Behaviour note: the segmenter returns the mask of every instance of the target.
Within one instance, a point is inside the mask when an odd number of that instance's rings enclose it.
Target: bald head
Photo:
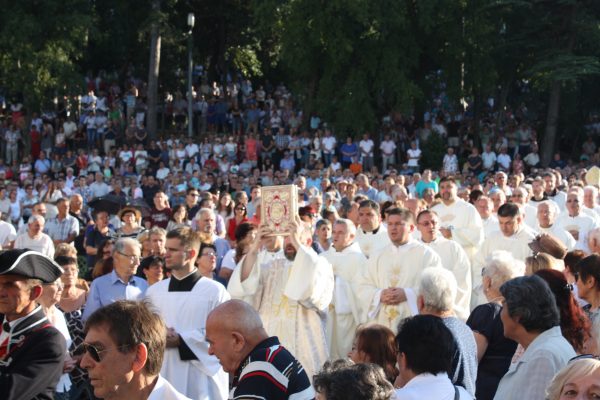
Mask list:
[[[588,235],[588,245],[591,252],[596,254],[600,254],[600,228],[596,228],[592,230],[591,230]]]
[[[259,315],[249,304],[239,300],[230,300],[218,306],[209,314],[206,324],[206,340],[210,345],[208,353],[217,357],[224,370],[229,373],[234,373],[242,362],[258,344],[268,338]]]
[[[229,300],[215,308],[208,316],[207,323],[210,321],[215,323],[226,331],[236,331],[246,336],[254,333],[259,330],[264,330],[261,319],[257,311],[247,303],[240,300]]]

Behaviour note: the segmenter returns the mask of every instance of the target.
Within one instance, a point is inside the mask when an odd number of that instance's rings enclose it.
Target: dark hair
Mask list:
[[[514,278],[506,282],[500,287],[500,291],[505,300],[505,307],[507,307],[508,314],[512,317],[519,317],[519,323],[529,332],[543,332],[560,324],[560,317],[559,312],[554,295],[546,282],[538,276],[534,275]]]
[[[452,362],[454,355],[457,350],[456,346],[456,342],[452,333],[444,324],[441,318],[430,315],[417,315],[417,316],[406,318],[399,325],[395,341],[398,352],[403,354],[405,358],[407,367],[416,374],[429,373],[433,374],[444,373],[450,374],[452,367]]]
[[[85,334],[93,327],[103,326],[108,328],[108,333],[117,346],[117,350],[123,353],[132,352],[137,345],[144,344],[147,349],[147,361],[144,367],[145,372],[153,376],[158,375],[162,365],[166,344],[166,336],[167,330],[165,324],[159,315],[154,312],[150,303],[143,301],[130,301],[122,300],[110,304],[95,311],[88,319],[85,325]]]
[[[450,182],[457,186],[456,182],[456,178],[453,176],[444,176],[446,177],[442,177],[438,183],[438,185],[440,185],[445,182]]]
[[[166,239],[179,239],[181,244],[185,250],[198,249],[200,245],[200,237],[197,232],[193,231],[191,227],[186,226],[184,227],[180,227],[170,231],[166,235]]]
[[[380,207],[378,203],[372,200],[364,200],[359,202],[359,209],[362,208],[370,208],[374,210],[378,213],[380,213]]]
[[[60,266],[73,265],[73,264],[77,266],[77,260],[76,258],[62,255],[60,256],[55,257],[55,262]]]
[[[498,217],[505,217],[514,218],[520,215],[521,213],[520,209],[519,208],[516,204],[512,203],[505,203],[498,208]]]
[[[484,195],[484,194],[481,190],[475,189],[477,190],[472,190],[470,194],[469,195],[469,203],[474,204],[480,197]]]
[[[579,275],[582,280],[586,280],[590,277],[593,277],[595,280],[595,286],[596,290],[600,290],[600,255],[593,254],[586,257],[577,263],[573,268],[573,273]]]
[[[313,385],[316,391],[325,394],[328,400],[387,400],[391,399],[394,392],[393,386],[386,380],[382,369],[378,365],[372,364],[358,364],[328,371],[322,371],[313,377]]]
[[[413,213],[409,210],[405,208],[395,207],[393,207],[386,210],[387,217],[389,218],[390,216],[395,215],[400,216],[403,221],[415,224],[415,217]]]
[[[217,253],[217,249],[215,245],[211,243],[208,243],[202,242],[198,253],[198,257],[200,257],[201,256],[204,249],[209,248],[214,250],[215,254]]]
[[[234,235],[237,243],[238,242],[244,239],[245,237],[253,231],[257,229],[256,225],[246,222],[242,222],[244,223],[241,223],[236,227]]]
[[[583,354],[584,350],[584,344],[590,336],[591,324],[590,320],[578,305],[572,293],[571,288],[562,272],[550,269],[542,269],[534,273],[546,281],[554,295],[560,314],[560,324],[562,333],[565,338],[573,347],[578,354]]]
[[[159,264],[163,267],[165,266],[165,262],[163,258],[159,256],[151,255],[150,256],[143,258],[139,266],[142,270],[148,269],[153,265]]]
[[[581,250],[575,250],[571,251],[568,251],[563,260],[565,265],[565,268],[570,269],[568,270],[573,271],[575,265],[586,257],[585,253]]]
[[[181,208],[182,209],[185,211],[184,222],[188,219],[188,211],[185,205],[183,204],[178,204],[172,208],[171,215],[171,220],[174,221],[173,217],[177,211],[178,212]]]
[[[356,350],[364,352],[369,358],[369,362],[376,364],[382,367],[389,382],[394,383],[399,372],[396,366],[396,350],[394,333],[388,328],[382,325],[376,324],[357,329],[356,334]]]

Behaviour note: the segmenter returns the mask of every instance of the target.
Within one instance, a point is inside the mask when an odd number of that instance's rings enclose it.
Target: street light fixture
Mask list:
[[[187,24],[189,28],[188,37],[188,100],[188,137],[193,137],[193,114],[192,105],[193,97],[192,78],[193,70],[192,49],[193,39],[192,35],[195,22],[195,17],[193,13],[189,13],[187,17]]]

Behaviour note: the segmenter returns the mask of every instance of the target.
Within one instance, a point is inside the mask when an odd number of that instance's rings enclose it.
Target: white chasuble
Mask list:
[[[364,232],[361,228],[357,228],[357,232],[355,242],[358,243],[363,254],[368,258],[381,250],[386,246],[391,243],[387,231],[386,227],[381,223],[376,233],[368,232]]]
[[[396,333],[398,323],[402,318],[417,314],[416,303],[416,296],[422,272],[426,267],[442,267],[440,257],[430,248],[414,240],[410,241],[401,246],[390,244],[369,259],[365,270],[359,279],[357,296],[360,300],[363,309],[361,323],[374,322],[384,325]],[[404,288],[406,293],[407,301],[396,305],[387,305],[380,302],[381,290],[395,287]]]
[[[243,258],[229,280],[228,289],[232,297],[246,301],[258,310],[268,335],[277,336],[284,347],[288,349],[300,362],[310,378],[320,370],[323,364],[328,358],[324,319],[333,295],[334,279],[332,268],[326,259],[317,255],[312,248],[300,246],[293,262],[283,258],[276,258],[267,263],[260,263],[260,254],[247,279],[241,282]]]
[[[436,212],[440,219],[441,227],[452,229],[452,239],[462,246],[471,260],[479,246],[483,241],[484,237],[483,226],[481,218],[475,207],[461,199],[457,199],[454,203],[448,206],[441,202],[431,209]]]
[[[182,340],[196,356],[196,360],[182,360],[179,348],[166,348],[161,374],[179,392],[193,399],[208,400],[224,400],[228,398],[228,374],[224,372],[217,358],[208,354],[209,345],[205,340],[205,334],[206,320],[209,313],[220,304],[230,299],[229,292],[219,283],[203,277],[198,280],[191,291],[169,291],[169,283],[172,278],[161,281],[149,287],[146,293],[147,298],[156,308],[165,322],[166,326],[173,328],[178,332]]]
[[[356,242],[339,252],[332,247],[322,254],[332,265],[335,278],[335,286],[333,299],[329,308],[326,331],[329,348],[330,359],[346,358],[349,351],[351,350],[355,332],[360,322],[361,314],[361,304],[368,304],[369,299],[364,299],[364,303],[356,295],[358,278],[366,267],[367,259],[361,251],[359,246]]]

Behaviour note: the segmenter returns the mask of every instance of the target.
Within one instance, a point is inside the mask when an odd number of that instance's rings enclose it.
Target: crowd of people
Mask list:
[[[145,128],[144,87],[133,82],[125,91],[94,78],[76,110],[63,103],[55,114],[31,115],[29,152],[21,142],[25,117],[16,103],[3,125],[0,178],[0,310],[4,324],[0,339],[0,391],[11,399],[187,399],[546,399],[579,398],[573,393],[599,393],[600,317],[600,169],[562,161],[559,153],[547,169],[540,166],[537,138],[522,109],[504,116],[498,125],[487,119],[475,130],[466,114],[455,116],[437,101],[420,127],[414,119],[395,114],[383,120],[381,135],[340,138],[316,115],[302,116],[284,85],[253,88],[249,80],[209,86],[204,81],[195,94],[194,137],[178,135],[187,125],[185,100],[179,92],[169,98],[163,112],[175,133],[150,141]],[[282,236],[272,233],[262,214],[261,188],[281,184],[296,185],[298,205]],[[449,146],[439,171],[423,168],[422,160],[431,136],[436,134]],[[597,150],[592,137],[585,144],[581,162],[595,162]]]

